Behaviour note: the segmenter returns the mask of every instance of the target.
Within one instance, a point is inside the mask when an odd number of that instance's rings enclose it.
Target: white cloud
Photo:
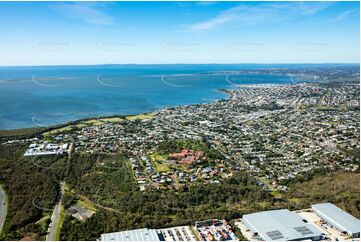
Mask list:
[[[195,3],[197,4],[195,5],[202,6],[208,6],[213,5],[218,3],[215,1],[200,1]]]
[[[292,14],[311,15],[317,14],[319,12],[329,7],[335,3],[329,2],[294,2],[292,3],[288,3],[290,4],[283,9],[286,11],[288,10],[292,12]]]
[[[113,18],[105,12],[106,4],[102,3],[94,2],[66,2],[62,3],[58,3],[52,7],[56,10],[56,11],[67,17],[80,20],[86,23],[94,25],[109,25],[114,24]]]
[[[242,9],[246,9],[246,7],[241,5],[238,5],[238,6],[221,12],[220,14],[215,17],[205,21],[197,23],[193,25],[188,27],[188,30],[193,31],[202,31],[209,30],[224,24],[232,21],[236,19],[238,14],[240,13]]]
[[[337,22],[342,20],[346,17],[354,13],[354,12],[358,12],[358,9],[350,9],[352,10],[348,10],[343,12],[334,18],[329,20],[329,22]]]
[[[301,15],[308,16],[313,15],[324,9],[329,7],[333,3],[329,2],[288,2],[276,3],[273,2],[269,3],[262,3],[255,5],[248,5],[243,3],[236,6],[232,8],[225,10],[221,12],[216,16],[204,21],[189,26],[185,29],[192,32],[198,32],[210,30],[224,25],[228,23],[239,22],[245,24],[245,23],[249,24],[263,21],[264,22],[276,21],[280,21],[296,15]]]

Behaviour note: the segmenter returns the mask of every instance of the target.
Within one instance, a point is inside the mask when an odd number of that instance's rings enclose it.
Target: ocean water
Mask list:
[[[276,66],[272,65],[99,65],[93,66],[21,67],[0,67],[0,129],[11,129],[40,126],[49,126],[87,117],[105,116],[117,114],[134,114],[158,110],[162,108],[188,104],[205,103],[228,97],[216,89],[234,88],[234,84],[261,84],[266,83],[283,84],[292,83],[291,79],[287,76],[259,75],[238,75],[228,76],[228,82],[225,75],[207,75],[206,72],[281,67],[302,67],[285,65]]]

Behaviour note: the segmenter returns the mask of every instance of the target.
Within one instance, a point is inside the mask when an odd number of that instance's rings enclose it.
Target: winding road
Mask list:
[[[0,187],[0,235],[1,235],[5,223],[7,211],[6,200],[6,194],[4,190],[3,190],[1,186]]]

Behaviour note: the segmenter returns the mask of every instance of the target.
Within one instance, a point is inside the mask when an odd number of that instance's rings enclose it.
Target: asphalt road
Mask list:
[[[4,190],[3,190],[1,186],[0,187],[0,234],[2,233],[3,227],[5,223],[7,211],[6,200],[6,194]]]
[[[46,237],[46,241],[55,241],[56,237],[56,234],[59,221],[59,215],[60,217],[62,199],[64,192],[64,185],[62,182],[61,188],[61,192],[59,200],[57,204],[56,204],[51,217],[51,223],[49,224],[48,233]]]

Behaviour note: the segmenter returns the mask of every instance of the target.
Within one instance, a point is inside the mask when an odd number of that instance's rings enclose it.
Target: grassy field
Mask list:
[[[75,127],[80,128],[82,128],[88,126],[88,124],[82,123],[78,123],[80,124],[76,124]]]
[[[166,164],[163,163],[167,160],[167,157],[164,155],[159,154],[155,153],[153,153],[149,155],[150,160],[152,161],[158,173],[165,172],[167,172],[171,171],[170,167]]]
[[[345,109],[337,107],[324,106],[318,105],[320,106],[315,106],[315,109],[318,111],[342,111]]]
[[[73,129],[72,128],[75,126],[71,125],[68,125],[60,128],[54,129],[43,133],[41,134],[45,137],[52,135],[54,135],[65,131],[69,131]]]
[[[106,118],[92,119],[80,121],[77,123],[71,124],[58,128],[53,129],[49,131],[43,133],[41,134],[45,137],[47,137],[51,135],[55,135],[62,132],[69,131],[75,128],[82,128],[88,126],[101,125],[107,123],[116,123],[123,122],[125,119],[118,117],[108,117],[110,118]],[[1,132],[0,130],[0,134],[1,136]]]
[[[0,130],[0,137],[27,136],[31,136],[37,134],[41,134],[45,137],[51,135],[52,135],[66,131],[69,131],[74,128],[80,128],[85,127],[91,125],[100,125],[106,123],[119,123],[128,120],[130,121],[148,119],[153,118],[153,115],[149,114],[141,114],[137,115],[133,115],[125,117],[126,118],[120,117],[111,117],[97,118],[68,123],[69,124],[65,124],[61,127],[57,126],[60,128],[55,127],[51,130],[49,130],[49,127],[41,127],[27,128],[8,130]]]
[[[85,208],[94,212],[98,211],[97,210],[94,206],[93,204],[88,201],[83,200],[79,200],[77,203],[81,206]]]
[[[100,125],[104,123],[100,120],[98,119],[91,119],[89,120],[88,120],[80,122],[80,124],[93,125]]]
[[[128,116],[125,118],[130,121],[139,120],[148,119],[153,118],[153,115],[149,114],[138,114],[140,115]]]
[[[100,120],[104,122],[117,123],[122,122],[126,119],[118,117],[112,117],[110,118],[101,118]]]
[[[154,162],[155,168],[156,169],[158,173],[167,172],[171,171],[170,170],[170,168],[165,164],[157,162]]]
[[[153,153],[149,155],[149,157],[151,160],[151,161],[155,162],[159,161],[163,162],[167,160],[167,157],[164,155],[159,154],[155,153]]]
[[[97,118],[75,122],[69,123],[70,124],[65,124],[61,127],[52,129],[52,130],[44,132],[44,131],[49,129],[49,127],[43,127],[25,128],[9,130],[0,130],[0,137],[24,136],[30,136],[39,133],[43,132],[42,135],[47,136],[51,134],[56,134],[64,131],[68,131],[75,127],[79,128],[88,126],[89,125],[98,125],[106,123],[119,123],[128,120],[130,121],[148,119],[153,118],[153,114],[140,114],[138,115],[133,115],[125,117],[126,118],[120,117],[111,117]]]

